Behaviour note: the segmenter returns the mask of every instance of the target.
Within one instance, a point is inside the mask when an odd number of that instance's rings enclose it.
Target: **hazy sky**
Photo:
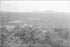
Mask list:
[[[69,9],[69,1],[1,1],[1,9],[2,11],[6,11],[19,12],[26,12],[39,11],[52,10],[60,12],[70,12]]]

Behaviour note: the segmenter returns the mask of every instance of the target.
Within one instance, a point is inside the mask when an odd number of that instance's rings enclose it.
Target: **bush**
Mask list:
[[[64,47],[66,46],[62,45],[64,43],[64,39],[67,40],[66,38],[70,37],[68,35],[69,32],[65,32],[62,34],[66,34],[62,37],[60,37],[59,33],[55,32],[56,31],[49,29],[51,30],[49,30],[45,28],[44,30],[44,28],[40,26],[41,27],[37,26],[33,25],[35,26],[28,26],[30,25],[22,27],[18,25],[17,25],[11,30],[10,31],[5,28],[6,27],[1,28],[1,32],[3,32],[0,36],[2,35],[6,35],[5,36],[4,40],[5,39],[7,40],[3,43],[5,43],[5,42],[9,44],[11,44],[15,45],[13,44],[18,45],[22,47],[25,47],[24,45],[26,44],[27,46],[26,47]],[[2,38],[2,39],[3,39],[4,38]]]

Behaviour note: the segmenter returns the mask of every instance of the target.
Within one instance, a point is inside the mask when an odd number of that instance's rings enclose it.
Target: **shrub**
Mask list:
[[[6,40],[5,42],[8,43],[8,41],[10,45],[11,44],[15,45],[13,44],[18,45],[22,47],[64,47],[66,46],[62,45],[64,42],[64,40],[68,40],[67,39],[69,36],[68,37],[69,33],[70,32],[65,32],[61,33],[64,35],[61,37],[59,36],[61,35],[53,30],[49,30],[45,28],[44,30],[44,28],[40,26],[41,27],[37,26],[33,25],[34,26],[26,26],[22,27],[18,25],[16,25],[15,28],[14,28],[11,30],[10,31],[8,30],[4,27],[0,30],[1,31],[4,33],[0,34],[0,36],[5,34]],[[28,46],[23,46],[26,45]],[[5,33],[5,31],[6,31],[6,32]]]

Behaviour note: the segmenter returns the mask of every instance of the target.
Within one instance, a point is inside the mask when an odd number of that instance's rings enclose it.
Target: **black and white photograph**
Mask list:
[[[70,1],[68,0],[0,0],[0,47],[70,47]]]

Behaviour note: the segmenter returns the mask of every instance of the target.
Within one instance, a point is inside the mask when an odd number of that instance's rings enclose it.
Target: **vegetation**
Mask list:
[[[5,25],[1,27],[0,30],[0,47],[70,47],[69,44],[70,42],[69,41],[70,39],[69,32],[68,28],[67,30],[60,31],[62,32],[56,31],[54,30],[56,29],[47,29],[46,27],[46,30],[43,26],[33,25],[34,26],[27,25],[23,25],[23,27],[22,27],[19,25],[13,26],[15,27],[10,30],[9,28],[8,30],[6,26],[5,28]],[[66,44],[66,42],[67,42],[67,43]]]

